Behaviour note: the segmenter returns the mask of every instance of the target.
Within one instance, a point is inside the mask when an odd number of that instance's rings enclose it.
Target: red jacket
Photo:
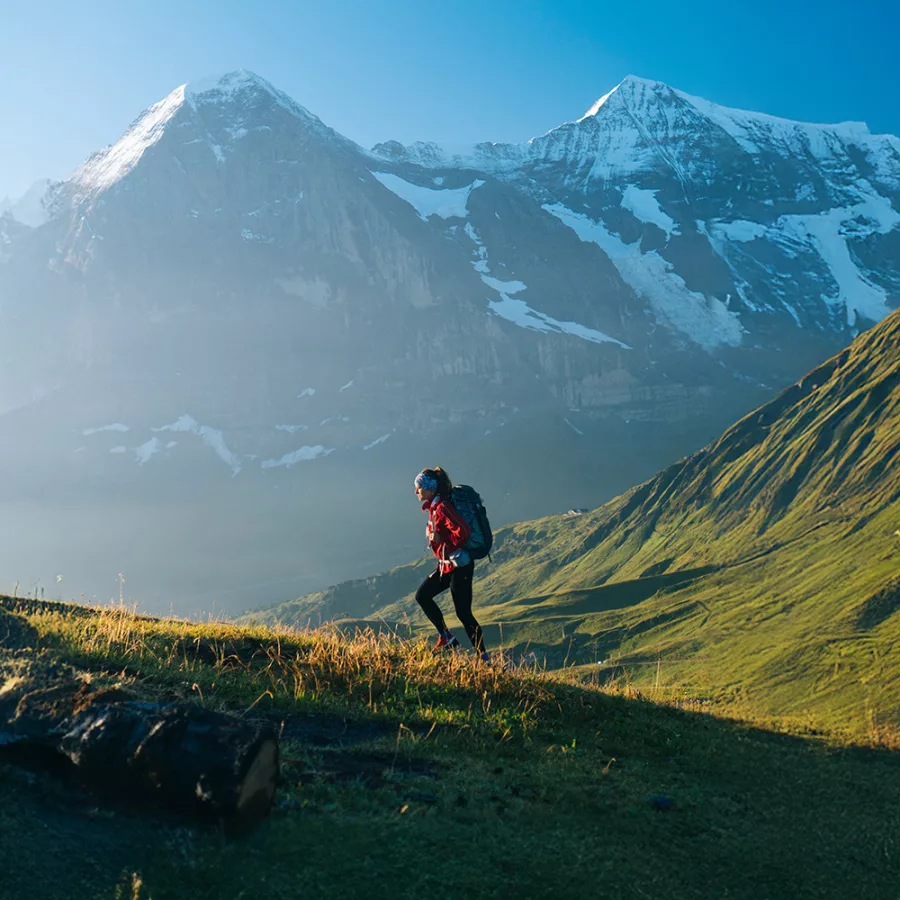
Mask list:
[[[439,566],[442,573],[450,572],[453,567],[446,561],[452,552],[463,548],[470,536],[471,529],[452,504],[444,500],[437,494],[432,500],[423,504],[422,509],[429,513],[429,525],[426,530],[426,536],[435,555],[440,561]]]

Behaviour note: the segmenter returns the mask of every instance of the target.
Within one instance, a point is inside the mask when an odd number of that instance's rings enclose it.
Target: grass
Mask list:
[[[554,516],[499,529],[491,564],[477,566],[475,607],[491,644],[536,654],[550,666],[604,662],[581,671],[588,680],[626,681],[642,690],[665,686],[671,695],[712,703],[725,714],[736,702],[744,712],[832,731],[846,729],[860,736],[900,727],[900,588],[896,579],[900,557],[900,367],[900,310],[769,403],[739,421],[717,441],[593,512],[579,516]],[[423,620],[412,594],[431,564],[426,559],[246,616],[244,621],[299,623],[332,617],[411,624],[414,631]]]
[[[125,682],[148,696],[171,696],[244,716],[274,717],[283,724],[283,780],[273,815],[253,833],[237,839],[163,815],[101,804],[34,770],[0,762],[0,897],[130,898],[348,897],[420,897],[432,890],[474,897],[559,897],[748,898],[897,897],[900,869],[900,742],[894,731],[854,737],[755,718],[721,718],[704,711],[700,702],[622,683],[602,687],[577,682],[578,670],[555,674],[533,668],[484,667],[465,654],[434,658],[423,641],[367,631],[349,637],[334,629],[292,631],[140,618],[124,608],[95,610],[5,599],[38,631],[41,652],[53,653],[103,681]]]

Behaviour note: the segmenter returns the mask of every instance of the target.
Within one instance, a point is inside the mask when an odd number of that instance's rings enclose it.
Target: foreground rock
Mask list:
[[[250,824],[267,815],[273,803],[279,768],[278,739],[270,723],[246,723],[230,716],[185,703],[149,701],[121,687],[98,687],[68,665],[22,645],[35,634],[21,617],[0,610],[0,752],[25,752],[36,759],[69,760],[88,787],[121,800],[155,805],[207,818],[220,818],[235,826]]]

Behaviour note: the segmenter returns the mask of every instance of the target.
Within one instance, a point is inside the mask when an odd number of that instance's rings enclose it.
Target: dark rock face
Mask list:
[[[294,516],[317,519],[305,547],[316,546],[312,580],[323,583],[402,559],[418,541],[406,537],[410,515],[393,511],[416,466],[453,461],[462,480],[488,482],[492,513],[503,521],[601,501],[699,445],[899,304],[900,141],[854,125],[812,126],[721,108],[652,82],[629,78],[586,115],[522,146],[482,144],[456,157],[433,145],[357,147],[259,77],[240,71],[213,82],[180,88],[141,115],[119,143],[98,153],[43,199],[50,219],[34,229],[0,216],[0,311],[9,336],[0,400],[5,422],[0,457],[27,484],[72,495],[74,503],[131,501],[207,491],[241,498],[232,514],[270,520],[275,538]],[[376,538],[366,514],[345,527],[340,511],[365,485],[385,524]],[[281,573],[311,566],[285,549],[271,565]],[[351,566],[333,544],[353,545]]]

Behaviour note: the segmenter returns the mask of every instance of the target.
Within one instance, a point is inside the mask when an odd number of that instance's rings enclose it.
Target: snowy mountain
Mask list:
[[[243,70],[179,88],[140,116],[117,143],[92,155],[71,177],[42,194],[43,224],[0,214],[0,309],[11,343],[0,384],[1,456],[18,483],[51,487],[83,505],[128,503],[163,514],[166,496],[191,509],[183,535],[204,535],[206,554],[256,578],[248,546],[280,580],[303,572],[302,589],[374,571],[418,547],[417,509],[408,509],[410,471],[439,462],[486,493],[498,522],[598,503],[697,447],[900,304],[900,139],[870,134],[863,124],[812,125],[719,107],[656,82],[629,77],[578,119],[521,145],[482,144],[454,153],[433,144],[356,146],[263,79]],[[210,538],[208,497],[215,497],[220,538]],[[364,488],[370,512],[346,515]],[[182,540],[166,552],[184,559]]]
[[[52,182],[48,179],[41,179],[33,184],[22,196],[14,199],[7,197],[0,201],[0,216],[7,215],[21,224],[31,227],[37,227],[45,223],[49,219],[49,214],[43,203]]]

